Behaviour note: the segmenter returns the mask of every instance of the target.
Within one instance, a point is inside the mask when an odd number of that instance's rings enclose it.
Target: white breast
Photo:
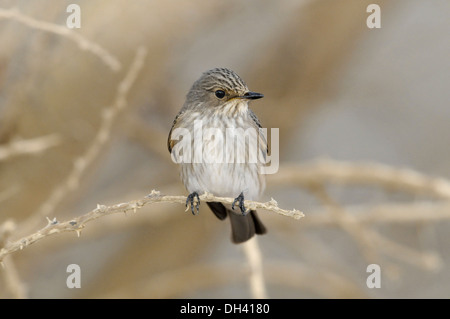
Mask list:
[[[259,174],[257,156],[260,151],[257,137],[258,131],[251,122],[247,122],[243,116],[233,118],[216,116],[212,116],[203,121],[202,125],[191,125],[192,149],[194,155],[191,159],[197,159],[197,163],[181,163],[181,176],[186,188],[190,193],[195,192],[201,193],[208,192],[218,196],[230,197],[235,198],[243,191],[245,199],[256,200],[264,190],[265,185],[264,176]],[[232,134],[236,135],[233,143],[229,138]],[[249,147],[250,153],[255,152],[256,156],[249,155]],[[200,162],[197,154],[202,154]],[[237,136],[243,133],[248,136]],[[200,136],[204,137],[199,141]]]

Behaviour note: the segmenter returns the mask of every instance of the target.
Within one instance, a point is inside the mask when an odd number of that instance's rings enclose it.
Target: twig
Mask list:
[[[60,222],[55,219],[52,220],[48,219],[48,224],[43,228],[29,235],[22,238],[6,244],[0,251],[0,262],[5,256],[22,249],[42,239],[55,234],[65,232],[76,232],[79,236],[86,223],[101,217],[117,213],[125,213],[131,211],[135,212],[140,208],[148,204],[160,202],[180,203],[185,204],[186,200],[186,196],[166,196],[162,195],[157,191],[152,191],[149,195],[142,199],[110,206],[100,205],[95,209],[90,212],[83,215],[67,221]],[[297,210],[286,210],[279,208],[273,199],[269,202],[263,203],[252,201],[245,201],[246,206],[253,209],[262,208],[285,216],[289,216],[298,219],[304,214]],[[217,197],[210,194],[204,194],[200,196],[200,201],[213,201],[231,204],[234,200],[233,198]]]
[[[95,55],[112,70],[116,72],[121,69],[121,64],[118,59],[96,43],[90,41],[81,35],[66,27],[47,22],[34,19],[21,13],[16,9],[4,9],[0,8],[0,18],[4,18],[19,22],[31,28],[63,36],[66,38],[75,42],[81,50],[89,51]]]
[[[51,134],[44,136],[25,140],[21,139],[17,139],[9,143],[10,144],[0,146],[0,161],[12,158],[20,155],[33,154],[37,154],[42,152],[49,148],[56,146],[60,144],[61,140],[60,136],[56,134]]]
[[[396,189],[415,194],[421,194],[428,195],[443,199],[450,199],[450,181],[446,179],[430,177],[410,169],[404,169],[394,168],[387,165],[376,163],[365,163],[343,162],[321,159],[308,164],[288,164],[282,166],[277,174],[269,175],[270,185],[281,184],[294,184],[307,187],[312,184],[317,183],[336,183],[350,185],[357,185],[372,184],[384,187],[390,189]]]
[[[245,200],[245,207],[249,210],[253,210],[261,208],[289,217],[291,217],[295,219],[299,219],[305,216],[301,211],[295,209],[289,210],[282,209],[278,207],[278,203],[272,198],[270,201],[263,203],[252,201]],[[199,197],[201,200],[208,201],[219,201],[223,203],[230,204],[234,203],[234,199],[223,197],[217,197],[208,193],[206,193]],[[181,201],[183,198],[181,196]]]

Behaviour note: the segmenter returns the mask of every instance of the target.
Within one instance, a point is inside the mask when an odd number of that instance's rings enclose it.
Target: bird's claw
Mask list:
[[[247,212],[246,213],[246,209],[244,205],[244,196],[242,191],[239,196],[235,198],[232,204],[232,209],[234,210],[236,202],[237,203],[243,215],[245,216]]]
[[[197,215],[199,212],[200,199],[198,194],[197,192],[193,192],[187,196],[186,203],[186,208],[188,205],[188,203],[190,203],[191,209],[191,211],[193,215]],[[194,206],[194,198],[196,198],[196,202]],[[194,207],[195,205],[196,212],[194,211]]]

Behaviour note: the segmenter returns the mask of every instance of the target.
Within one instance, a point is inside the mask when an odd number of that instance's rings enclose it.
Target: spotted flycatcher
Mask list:
[[[207,192],[216,196],[236,198],[231,206],[220,202],[207,202],[208,206],[218,218],[222,220],[229,216],[231,222],[232,240],[235,243],[245,242],[256,234],[266,234],[266,229],[259,219],[255,210],[247,210],[244,205],[244,199],[257,200],[265,188],[265,182],[263,172],[263,162],[267,155],[267,143],[260,122],[249,106],[249,101],[264,97],[259,93],[251,92],[243,80],[234,72],[225,68],[215,68],[204,73],[193,85],[188,93],[184,104],[174,121],[168,137],[168,148],[176,162],[181,164],[181,178],[189,194],[186,201],[186,206],[190,203],[192,213],[195,215],[199,208],[199,195]]]

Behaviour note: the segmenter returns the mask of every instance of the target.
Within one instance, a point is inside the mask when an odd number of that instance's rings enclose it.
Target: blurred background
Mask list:
[[[227,67],[236,71],[252,89],[266,96],[251,105],[264,127],[280,129],[280,172],[268,177],[264,201],[275,198],[281,208],[302,210],[307,217],[297,220],[262,210],[258,213],[270,232],[258,237],[267,294],[271,298],[450,298],[450,275],[449,196],[433,196],[426,187],[446,186],[450,177],[450,102],[450,1],[405,0],[391,1],[339,0],[160,1],[90,0],[71,1],[55,0],[0,0],[0,246],[46,227],[47,218],[65,221],[95,209],[97,204],[111,205],[142,198],[154,189],[169,195],[187,195],[166,147],[167,134],[189,88],[202,72],[214,67]],[[184,212],[184,205],[160,203],[146,206],[135,213],[109,215],[88,223],[78,238],[74,232],[53,235],[6,257],[0,284],[0,298],[251,298],[248,263],[241,246],[231,244],[229,222],[219,222],[203,204],[197,217]],[[366,163],[392,168],[386,182],[377,184],[362,178],[350,184],[337,182],[332,177],[313,178],[321,170],[317,163],[344,163],[358,171],[359,164]],[[118,100],[118,89],[141,46],[148,52],[126,96],[126,104],[105,127],[106,115]],[[81,7],[81,28],[72,31],[90,42],[81,47],[74,36],[54,31],[66,28],[67,6],[75,2]],[[366,7],[373,2],[381,7],[381,29],[368,29]],[[82,276],[80,289],[67,289],[68,264],[79,264]],[[368,264],[381,266],[381,288],[369,289],[366,284]],[[402,168],[425,175],[427,184],[414,188],[403,182]],[[101,128],[107,128],[106,142],[92,145]],[[80,170],[80,162],[93,147],[94,153]],[[303,173],[313,174],[305,183]]]

